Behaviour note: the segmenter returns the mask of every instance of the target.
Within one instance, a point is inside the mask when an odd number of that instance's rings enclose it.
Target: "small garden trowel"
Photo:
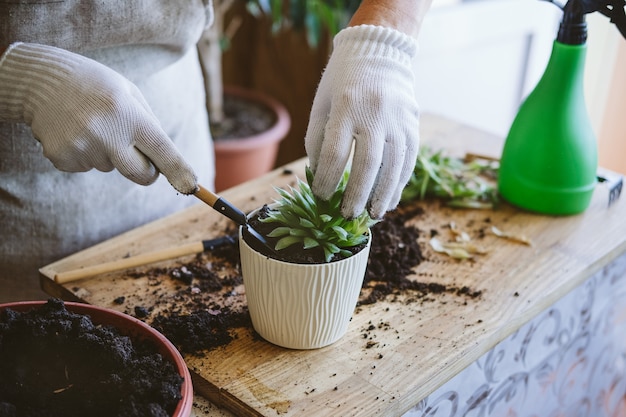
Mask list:
[[[115,271],[131,268],[172,258],[202,252],[206,250],[211,250],[220,245],[230,243],[235,243],[237,239],[232,236],[224,236],[219,238],[188,243],[177,247],[164,249],[90,266],[82,267],[75,270],[65,271],[55,274],[55,282],[62,284],[77,280]],[[275,253],[275,251],[263,236],[247,224],[247,218],[245,214],[223,198],[200,186],[195,196],[212,207],[212,208],[234,221],[237,225],[242,226],[242,230],[251,238],[245,241],[257,251]]]
[[[218,195],[212,192],[201,185],[199,185],[199,189],[194,194],[196,197],[210,206],[214,209],[232,220],[238,225],[243,227],[243,231],[248,233],[248,234],[254,241],[270,251],[270,253],[275,253],[274,249],[267,241],[265,237],[264,237],[248,224],[247,217],[244,213],[229,202]],[[254,247],[258,245],[250,245]]]

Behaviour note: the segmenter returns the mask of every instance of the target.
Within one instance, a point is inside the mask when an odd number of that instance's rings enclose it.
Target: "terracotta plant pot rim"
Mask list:
[[[153,340],[158,347],[159,352],[167,359],[173,361],[176,368],[184,380],[181,386],[181,399],[171,417],[186,417],[190,416],[193,404],[193,387],[190,373],[182,356],[175,346],[162,334],[142,321],[131,316],[114,310],[83,303],[63,301],[67,310],[74,313],[90,316],[94,323],[99,324],[111,325],[119,330],[123,334],[138,334],[147,339]],[[0,312],[8,308],[21,312],[44,305],[47,301],[20,301],[0,304]]]
[[[263,132],[234,140],[214,140],[214,147],[222,152],[237,152],[243,149],[247,149],[260,147],[270,143],[277,142],[283,139],[289,131],[291,124],[290,116],[285,106],[269,95],[256,91],[234,86],[224,86],[224,93],[237,97],[246,98],[262,103],[274,112],[277,116],[274,124],[267,130]]]

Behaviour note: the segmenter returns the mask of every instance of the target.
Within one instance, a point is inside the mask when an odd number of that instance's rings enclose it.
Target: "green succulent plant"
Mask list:
[[[336,256],[341,258],[353,255],[349,248],[366,243],[368,238],[368,229],[375,224],[376,220],[371,219],[366,211],[354,219],[347,219],[342,216],[340,210],[342,197],[347,183],[349,172],[345,171],[336,190],[330,199],[326,201],[316,197],[311,190],[313,179],[312,171],[307,166],[306,171],[307,182],[298,179],[296,188],[292,187],[288,190],[275,188],[282,199],[275,200],[275,204],[271,206],[267,216],[260,220],[266,223],[276,222],[278,225],[267,237],[279,238],[274,249],[278,251],[299,243],[304,250],[322,248],[326,262],[330,262]]]

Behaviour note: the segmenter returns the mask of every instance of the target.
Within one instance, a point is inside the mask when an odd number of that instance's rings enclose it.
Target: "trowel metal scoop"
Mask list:
[[[270,245],[264,237],[248,224],[247,217],[244,213],[229,202],[218,195],[212,192],[201,185],[199,185],[199,189],[193,194],[198,198],[210,206],[217,211],[234,221],[237,225],[242,226],[243,232],[247,232],[248,234],[254,242],[250,242],[257,250],[259,245],[262,246],[271,253],[275,253],[275,250]]]

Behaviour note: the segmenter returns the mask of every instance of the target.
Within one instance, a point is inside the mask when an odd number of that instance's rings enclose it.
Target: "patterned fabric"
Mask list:
[[[0,49],[16,41],[41,43],[60,47],[90,57],[120,72],[139,87],[165,130],[197,173],[201,183],[212,188],[214,163],[205,105],[204,84],[195,46],[204,29],[212,19],[212,5],[210,1],[135,0],[131,1],[113,0],[69,1],[0,0]],[[29,127],[23,124],[0,123],[0,227],[3,234],[0,243],[0,302],[47,297],[39,290],[38,268],[118,234],[196,203],[192,197],[178,195],[163,176],[150,187],[136,185],[115,172],[64,173],[59,171],[43,156],[40,144],[33,138]]]
[[[499,344],[466,369],[415,406],[404,417],[478,417],[493,416],[528,417],[626,417],[626,302],[626,255],[622,255],[554,305]]]

